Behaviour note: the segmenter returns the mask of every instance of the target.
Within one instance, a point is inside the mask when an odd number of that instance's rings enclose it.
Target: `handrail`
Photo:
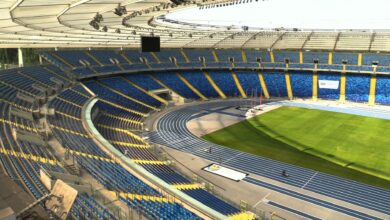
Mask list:
[[[115,75],[129,74],[138,73],[152,73],[156,72],[177,71],[203,71],[216,70],[239,71],[272,71],[306,71],[313,72],[315,71],[319,73],[324,72],[340,73],[365,74],[388,75],[390,74],[390,68],[388,72],[374,72],[374,67],[371,71],[367,70],[349,70],[349,67],[357,67],[361,69],[365,67],[373,67],[368,65],[356,66],[358,65],[346,65],[346,70],[341,69],[335,69],[335,67],[341,67],[341,64],[334,64],[330,65],[326,64],[318,65],[317,69],[314,68],[314,64],[306,63],[301,64],[297,63],[291,63],[288,68],[284,65],[279,65],[285,63],[262,63],[263,65],[259,66],[257,62],[239,63],[235,63],[234,67],[231,66],[230,63],[224,62],[217,63],[213,63],[212,66],[195,66],[198,64],[196,63],[191,67],[186,66],[184,67],[179,65],[178,67],[174,66],[170,67],[156,68],[150,68],[146,66],[143,68],[139,68],[124,70],[105,72],[88,74],[86,75],[79,75],[76,77],[80,80],[84,80],[97,77],[107,77]],[[309,68],[308,65],[313,65],[313,67]]]
[[[99,132],[94,125],[91,116],[93,106],[98,102],[98,98],[93,98],[95,99],[88,100],[88,102],[85,109],[83,109],[83,118],[87,128],[94,136],[105,148],[109,153],[122,162],[121,164],[126,166],[131,170],[137,173],[146,178],[159,187],[170,194],[174,195],[176,199],[177,198],[182,201],[189,206],[200,212],[206,216],[208,216],[213,219],[228,219],[228,217],[210,208],[179,190],[163,181],[159,178],[149,172],[141,166],[135,163],[130,159],[124,155],[106,140]]]

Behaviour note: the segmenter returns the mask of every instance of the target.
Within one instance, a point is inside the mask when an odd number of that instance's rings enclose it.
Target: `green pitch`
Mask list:
[[[390,120],[386,120],[332,112],[293,107],[281,107],[279,108],[204,136],[206,140],[242,151],[270,158],[346,178],[390,189]]]

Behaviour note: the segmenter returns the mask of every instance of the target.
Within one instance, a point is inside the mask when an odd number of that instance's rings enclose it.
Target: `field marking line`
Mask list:
[[[231,160],[244,153],[245,152],[242,152],[228,159],[221,163],[222,164],[223,164]]]
[[[314,173],[311,177],[301,188],[304,189],[305,186],[316,176],[319,172],[318,171]]]
[[[253,205],[253,209],[254,208],[268,197],[271,193],[270,191],[269,193],[268,193],[256,203]]]

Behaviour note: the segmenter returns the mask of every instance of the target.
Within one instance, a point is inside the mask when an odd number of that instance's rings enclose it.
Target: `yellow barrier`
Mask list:
[[[150,96],[159,101],[165,105],[168,105],[168,101],[167,101],[159,96],[147,91],[148,90],[146,90],[139,86],[129,80],[125,78],[121,78],[123,79],[131,85],[141,91]]]
[[[58,55],[54,53],[50,53],[51,55],[58,59],[62,62],[66,64],[68,66],[73,69],[74,67],[74,66],[67,62],[65,59]]]
[[[138,194],[134,194],[122,192],[117,193],[122,197],[125,198],[133,200],[135,199],[142,200],[158,202],[164,203],[168,203],[170,201],[167,198],[155,196],[144,195]],[[112,192],[112,193],[117,194],[116,192]]]
[[[196,94],[202,99],[204,100],[208,100],[207,97],[206,97],[197,89],[184,77],[179,73],[176,73],[176,74],[185,85],[192,91]]]
[[[59,114],[72,119],[79,121],[81,121],[81,119],[68,114],[61,112],[56,110],[56,114]]]
[[[33,110],[34,109],[28,108],[27,108],[23,106],[17,104],[4,99],[0,98],[0,102],[4,102],[12,106],[20,109],[25,111],[32,112]]]
[[[128,147],[143,148],[148,148],[151,147],[147,145],[143,145],[131,143],[118,141],[110,140],[108,140],[110,143],[122,146]]]
[[[255,219],[255,215],[253,213],[249,212],[244,212],[236,214],[229,216],[229,219],[231,220],[251,220]]]
[[[101,101],[107,104],[111,105],[115,107],[129,112],[140,116],[145,117],[146,115],[146,114],[130,109],[117,104],[107,100],[100,98],[99,97],[99,101]]]
[[[70,88],[70,90],[88,99],[90,98],[90,97],[72,88]]]
[[[223,92],[214,81],[211,77],[208,72],[204,72],[204,74],[206,78],[214,89],[219,95],[222,99],[226,99],[226,95]]]
[[[264,78],[262,73],[260,72],[258,72],[258,77],[261,85],[262,91],[263,92],[266,99],[269,99],[270,98],[269,94]]]
[[[120,53],[121,56],[130,64],[132,64],[132,62],[124,53]]]
[[[151,53],[151,54],[156,61],[157,63],[161,63],[160,59],[159,58],[156,53],[152,52]]]
[[[34,94],[21,89],[11,84],[7,83],[3,81],[0,81],[0,83],[12,88],[16,90],[21,92],[22,93],[27,94],[27,95],[32,97],[36,97],[36,95]]]
[[[120,117],[112,114],[106,113],[102,113],[103,115],[116,119],[126,122],[140,125],[143,125],[143,123],[141,122],[129,119]]]
[[[196,183],[194,184],[173,184],[172,186],[176,188],[176,189],[183,190],[189,190],[200,189],[202,188],[200,184],[196,184]]]
[[[87,138],[90,138],[90,136],[85,134],[80,133],[72,130],[57,126],[56,125],[50,124],[50,127],[53,128],[66,132],[72,134]]]
[[[71,81],[69,79],[58,73],[57,73],[54,71],[46,67],[43,67],[45,70],[62,79],[67,81]]]
[[[137,103],[153,110],[158,110],[157,108],[147,104],[137,99],[135,99],[127,95],[122,93],[123,92],[118,91],[113,88],[109,87],[109,86],[102,83],[96,81],[96,83],[105,88],[127,99]]]
[[[3,148],[0,148],[0,153],[6,155],[22,158],[38,162],[42,162],[43,163],[55,165],[58,164],[58,161],[34,155],[30,154],[28,154],[21,152],[17,152],[12,150],[8,150]]]
[[[236,86],[239,91],[242,98],[247,98],[246,94],[241,85],[237,76],[235,72],[232,71],[231,74]]]
[[[146,142],[140,137],[127,130],[123,129],[110,126],[102,124],[97,124],[97,126],[101,126],[100,127],[112,130],[126,134],[134,138],[135,139],[140,141],[146,144]]]
[[[219,62],[219,58],[215,50],[213,48],[212,53],[212,54],[214,58],[215,62]]]
[[[60,97],[56,97],[56,99],[60,100],[67,103],[80,108],[82,108],[84,107],[77,104],[67,100]]]
[[[111,163],[115,163],[115,161],[109,158],[106,158],[90,154],[82,152],[71,150],[69,150],[69,153],[73,155],[87,157],[89,158],[98,160],[107,162]]]
[[[23,129],[29,131],[37,133],[38,132],[37,129],[26,126],[25,125],[14,122],[0,118],[0,122],[7,123],[5,124],[11,125],[15,127]]]
[[[168,163],[164,161],[147,160],[141,160],[135,159],[131,159],[131,161],[135,162],[133,163],[141,164],[145,164],[160,165],[165,165]]]
[[[103,64],[94,56],[88,51],[84,51],[84,53],[97,63],[99,64],[97,65],[103,66]]]
[[[190,61],[184,50],[181,50],[181,53],[187,63],[191,62]]]

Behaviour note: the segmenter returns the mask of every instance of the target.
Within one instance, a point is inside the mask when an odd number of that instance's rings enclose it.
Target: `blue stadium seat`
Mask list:
[[[293,94],[294,97],[298,97],[307,98],[312,97],[312,93],[313,81],[312,76],[313,74],[309,72],[290,72],[290,81]]]
[[[204,73],[203,72],[193,71],[195,72],[191,72],[185,71],[187,72],[182,72],[181,75],[185,78],[197,89],[204,95],[207,97],[213,98],[215,97],[219,97],[218,93],[215,90],[211,85],[204,75]]]
[[[275,50],[273,51],[275,62],[280,62],[284,63],[285,61],[285,59],[289,59],[289,62],[292,63],[299,63],[300,60],[299,55],[299,51],[277,51]]]
[[[348,100],[356,102],[368,102],[368,99],[370,87],[370,75],[356,74],[348,74],[346,77],[346,100]]]
[[[263,74],[265,83],[267,87],[269,94],[272,97],[287,97],[287,91],[284,73],[276,72],[264,72]]]
[[[240,95],[238,90],[232,77],[231,72],[227,71],[210,71],[207,73],[209,73],[211,77],[218,86],[223,92],[226,96],[231,97],[239,97]]]

